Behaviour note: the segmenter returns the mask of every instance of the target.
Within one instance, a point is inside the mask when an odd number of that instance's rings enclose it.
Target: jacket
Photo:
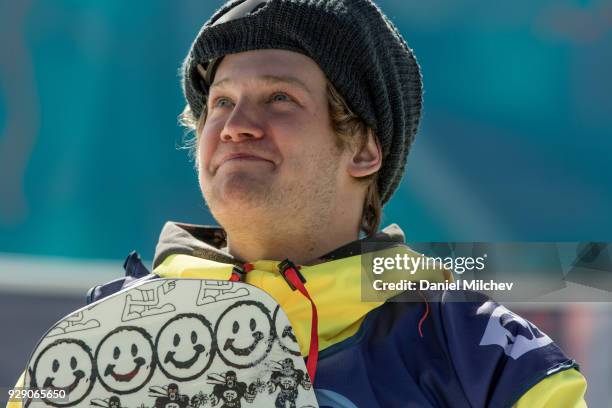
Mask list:
[[[392,297],[376,302],[361,302],[361,257],[365,247],[383,254],[401,252],[417,255],[405,244],[402,230],[393,224],[375,236],[349,243],[324,256],[315,265],[299,267],[305,281],[304,285],[316,308],[318,324],[315,335],[318,352],[314,388],[321,407],[495,407],[584,407],[585,380],[574,361],[568,359],[552,340],[533,325],[481,293],[466,291],[420,291],[412,297]],[[151,275],[133,255],[125,266],[129,276],[90,290],[89,301],[98,300],[140,279],[169,278],[191,278],[231,280],[241,262],[226,252],[225,233],[219,228],[173,223],[166,223],[157,246]],[[291,323],[303,357],[313,358],[312,303],[298,291],[293,289],[279,271],[279,260],[259,260],[251,263],[251,270],[242,277],[245,282],[263,289],[282,306]],[[411,278],[442,282],[450,277],[446,270],[420,270]]]

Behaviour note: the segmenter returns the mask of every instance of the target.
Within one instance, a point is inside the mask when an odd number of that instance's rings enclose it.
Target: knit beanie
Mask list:
[[[228,54],[260,49],[281,49],[299,52],[313,59],[345,100],[349,108],[371,127],[379,140],[383,156],[378,178],[378,187],[383,206],[389,200],[402,178],[408,153],[418,128],[422,103],[422,81],[419,67],[414,55],[396,28],[371,0],[234,0],[226,3],[204,24],[191,47],[182,69],[182,84],[184,93],[194,118],[199,118],[206,103],[209,87],[221,58]]]

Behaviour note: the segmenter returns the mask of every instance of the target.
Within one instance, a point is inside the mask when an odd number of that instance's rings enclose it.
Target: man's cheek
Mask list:
[[[214,172],[211,165],[213,153],[214,154],[213,147],[210,142],[200,139],[199,143],[197,147],[195,156],[197,168],[201,175],[204,173],[204,175]]]
[[[195,149],[197,160],[203,165],[201,169],[207,168],[210,172],[212,170],[210,164],[213,157],[220,144],[219,131],[221,130],[211,126],[209,127],[207,123],[197,138]]]

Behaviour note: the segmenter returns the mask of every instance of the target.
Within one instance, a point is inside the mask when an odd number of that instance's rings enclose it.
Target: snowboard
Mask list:
[[[273,298],[259,288],[240,282],[192,279],[155,279],[142,282],[80,309],[61,320],[49,330],[36,346],[27,365],[25,380],[29,398],[23,401],[25,407],[48,407],[169,408],[204,407],[236,408],[247,407],[304,408],[319,407],[295,336],[287,316]]]

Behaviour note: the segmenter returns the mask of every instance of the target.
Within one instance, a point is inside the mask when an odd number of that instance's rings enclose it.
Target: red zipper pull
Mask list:
[[[300,272],[299,267],[293,264],[290,260],[286,259],[278,265],[279,271],[292,290],[297,290],[311,302],[311,334],[309,352],[306,364],[307,370],[312,384],[314,385],[316,371],[318,360],[318,317],[316,305],[310,296],[304,284],[306,280]]]

